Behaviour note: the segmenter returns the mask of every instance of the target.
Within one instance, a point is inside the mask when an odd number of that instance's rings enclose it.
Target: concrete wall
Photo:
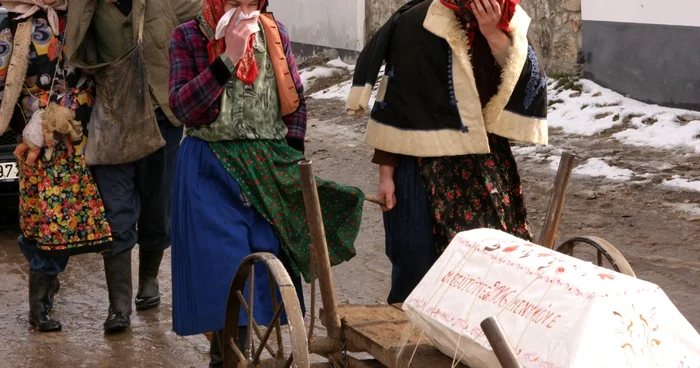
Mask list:
[[[669,106],[700,110],[700,48],[697,43],[700,38],[700,2],[695,0],[619,0],[612,2],[607,0],[583,0],[583,46],[584,76],[602,85],[639,100]]]
[[[294,45],[295,53],[300,62],[307,58],[330,49],[336,50],[345,59],[350,58],[363,48],[365,33],[365,0],[271,0],[269,10],[275,13],[275,17],[289,29]]]

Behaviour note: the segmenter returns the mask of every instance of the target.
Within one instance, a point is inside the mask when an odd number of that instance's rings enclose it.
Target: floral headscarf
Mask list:
[[[467,30],[470,44],[472,44],[476,29],[478,28],[478,23],[471,9],[473,6],[475,0],[440,0],[443,5],[455,11]],[[510,22],[515,12],[516,6],[519,4],[520,0],[497,0],[501,6],[502,12],[502,17],[498,24],[499,29],[501,29],[506,33],[510,32]]]
[[[224,6],[226,0],[202,0],[202,12],[198,19],[200,25],[209,41],[207,46],[210,63],[225,52],[226,47],[224,38],[217,40],[214,38],[216,26],[225,13]],[[248,41],[245,53],[236,66],[236,76],[247,84],[253,84],[258,75],[258,67],[254,55],[253,46],[256,35],[251,35]],[[268,0],[260,1],[258,10],[262,10],[268,6]]]

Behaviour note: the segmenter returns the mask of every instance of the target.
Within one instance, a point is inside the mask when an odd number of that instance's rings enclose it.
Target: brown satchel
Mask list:
[[[143,36],[145,12],[145,2],[139,1],[142,9],[135,37],[137,41],[134,47],[114,62],[84,69],[95,76],[96,96],[88,129],[88,137],[85,152],[86,163],[91,166],[130,163],[146,157],[166,145],[158,126],[148,84],[143,53]]]

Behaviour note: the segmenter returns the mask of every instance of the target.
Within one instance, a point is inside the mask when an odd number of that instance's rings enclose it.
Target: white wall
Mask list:
[[[365,0],[270,0],[269,10],[275,12],[275,17],[289,29],[293,42],[356,51],[361,51],[364,43]]]
[[[584,21],[604,21],[626,23],[636,23],[689,26],[700,27],[700,0],[582,0],[582,16]]]

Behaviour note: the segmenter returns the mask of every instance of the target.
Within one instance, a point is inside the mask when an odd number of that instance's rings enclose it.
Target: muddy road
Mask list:
[[[208,362],[208,343],[203,336],[179,337],[171,332],[170,275],[169,252],[164,260],[160,278],[163,304],[157,309],[133,314],[131,332],[115,336],[104,336],[102,326],[108,305],[101,256],[83,255],[72,258],[62,278],[62,287],[56,298],[53,315],[64,324],[64,332],[45,334],[30,331],[27,322],[27,264],[14,242],[19,233],[16,222],[3,220],[0,235],[0,368],[29,367],[206,367]],[[659,284],[695,328],[700,328],[700,244],[700,217],[692,211],[700,201],[700,193],[679,191],[658,186],[658,180],[613,182],[598,178],[573,176],[560,229],[560,240],[577,235],[594,235],[603,237],[619,248],[631,264],[638,277]],[[361,119],[338,117],[343,102],[326,100],[313,100],[309,102],[310,118],[306,156],[314,160],[317,175],[360,188],[374,194],[377,179],[375,166],[370,163],[372,151],[361,143],[364,125]],[[384,255],[381,213],[375,205],[367,204],[364,213],[362,232],[357,243],[358,256],[350,262],[334,269],[339,303],[383,303],[388,290],[389,264]],[[601,141],[594,145],[557,135],[554,130],[551,147],[543,149],[537,157],[518,155],[533,229],[537,235],[542,223],[554,174],[549,158],[563,148],[583,156],[595,154],[593,150],[615,150],[619,163],[648,166],[651,158],[659,161],[678,160],[674,153],[631,149]],[[652,174],[665,175],[678,174],[689,167],[679,167],[677,172],[669,173],[657,168]],[[698,162],[698,157],[692,156],[682,162],[686,166]],[[134,288],[137,281],[137,255],[134,251]]]

